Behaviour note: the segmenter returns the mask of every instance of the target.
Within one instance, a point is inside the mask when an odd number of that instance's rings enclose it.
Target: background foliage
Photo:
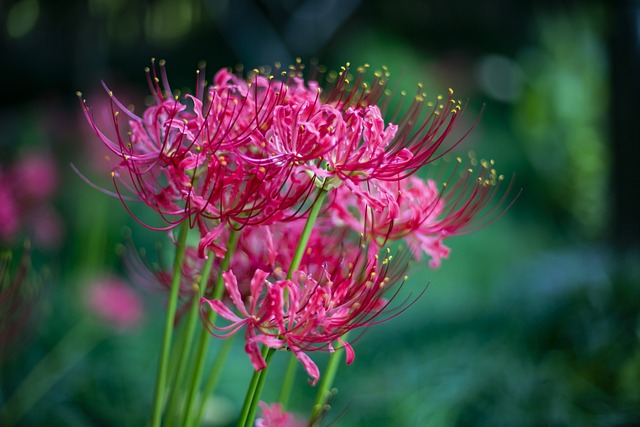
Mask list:
[[[36,0],[6,0],[0,4],[0,53],[3,82],[0,117],[0,221],[8,230],[10,193],[14,195],[19,225],[16,232],[0,234],[0,248],[12,251],[16,265],[27,237],[31,243],[31,268],[21,290],[28,319],[21,320],[18,338],[3,341],[0,350],[0,404],[16,389],[25,376],[78,322],[95,317],[83,303],[83,289],[103,274],[126,276],[119,256],[127,235],[151,254],[163,236],[142,229],[127,216],[118,201],[90,188],[71,170],[70,162],[99,185],[110,185],[99,144],[82,120],[74,91],[81,89],[94,106],[105,98],[98,84],[103,79],[124,98],[141,105],[146,95],[143,71],[152,56],[166,59],[173,87],[193,87],[196,65],[206,59],[209,72],[241,63],[247,70],[260,65],[316,58],[332,69],[345,63],[387,65],[398,88],[412,89],[420,80],[431,97],[453,86],[458,96],[469,99],[468,124],[483,112],[466,146],[482,157],[494,158],[501,173],[515,173],[515,183],[524,190],[515,205],[498,221],[475,234],[452,240],[452,255],[437,272],[415,264],[406,288],[431,283],[423,298],[402,315],[365,333],[355,345],[357,357],[353,366],[341,368],[327,425],[379,426],[631,426],[640,423],[640,337],[639,186],[634,164],[640,151],[637,136],[639,51],[638,2],[564,2],[489,0],[484,2],[265,0],[149,0],[141,2],[80,0],[59,3]],[[164,303],[163,294],[136,288],[145,301],[146,315],[141,326],[120,334],[97,322],[91,323],[71,350],[60,355],[47,370],[52,377],[62,366],[71,366],[19,424],[25,426],[143,425],[149,410]],[[250,365],[238,341],[218,394],[210,399],[211,425],[232,424],[250,376]],[[9,173],[15,165],[35,154],[52,159],[54,174],[38,178],[44,184],[55,177],[55,191],[37,203],[24,197],[28,176]],[[304,415],[315,393],[301,380],[292,407]],[[277,362],[270,378],[285,368]],[[7,307],[0,320],[10,325]]]

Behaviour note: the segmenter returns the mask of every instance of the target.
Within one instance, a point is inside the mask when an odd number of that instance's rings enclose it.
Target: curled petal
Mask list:
[[[352,347],[349,343],[345,341],[340,338],[338,338],[338,340],[343,346],[345,350],[346,362],[347,365],[351,364],[354,360],[355,358],[355,353]]]
[[[200,240],[198,247],[198,256],[205,259],[209,256],[206,254],[207,250],[212,250],[216,256],[221,258],[225,256],[226,248],[222,245],[215,242],[222,234],[225,229],[225,224],[223,223],[208,231]]]
[[[202,298],[200,303],[202,308],[206,304],[215,312],[219,315],[228,320],[234,323],[240,323],[244,321],[236,315],[227,307],[219,300],[209,300]]]
[[[315,386],[320,376],[319,370],[317,366],[310,357],[295,346],[291,346],[290,348],[294,353],[296,358],[300,361],[310,377],[311,377],[310,381],[309,381],[312,386]]]
[[[225,283],[225,287],[232,301],[238,310],[244,317],[249,318],[250,314],[248,313],[244,304],[239,290],[238,285],[237,279],[231,270],[223,272],[223,278]]]

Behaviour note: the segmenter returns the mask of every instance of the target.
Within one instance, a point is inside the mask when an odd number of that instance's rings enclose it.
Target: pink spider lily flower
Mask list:
[[[256,74],[251,82],[246,82],[225,70],[218,71],[213,80],[214,84],[205,90],[204,73],[199,72],[196,94],[172,98],[163,62],[158,76],[154,67],[146,72],[156,104],[146,108],[141,118],[129,110],[105,87],[110,94],[113,130],[104,133],[98,126],[85,102],[82,102],[83,111],[94,132],[104,144],[120,161],[112,173],[116,193],[132,216],[127,202],[139,199],[160,215],[167,225],[163,227],[148,227],[156,229],[169,229],[189,218],[191,227],[197,225],[201,235],[200,256],[204,257],[209,248],[221,257],[225,252],[216,251],[215,241],[220,237],[220,228],[226,223],[236,228],[298,218],[307,211],[300,208],[315,189],[313,181],[293,164],[258,164],[246,161],[262,148],[266,135],[281,125],[277,108],[285,108],[294,97],[308,98],[306,91],[299,88],[289,91],[284,81],[278,82]],[[128,121],[128,127],[121,124],[123,115]]]
[[[262,417],[257,419],[256,418],[255,427],[302,427],[306,424],[296,419],[291,413],[284,411],[282,407],[278,402],[271,405],[261,401],[259,405],[262,411]]]
[[[399,107],[387,124],[382,117],[387,109],[389,91],[387,89],[389,73],[384,66],[382,71],[376,71],[371,82],[366,82],[368,66],[358,67],[354,80],[350,78],[351,70],[347,64],[338,75],[336,81],[324,97],[324,102],[342,110],[348,130],[347,135],[325,159],[331,172],[340,179],[359,181],[373,179],[396,181],[412,174],[423,166],[439,158],[461,142],[464,137],[447,144],[448,137],[457,124],[464,109],[461,102],[454,99],[452,89],[447,97],[438,96],[436,102],[427,102],[422,84],[418,84],[418,90],[406,114],[402,116],[398,115]]]
[[[443,156],[459,143],[461,139],[448,143],[448,136],[455,127],[463,111],[462,103],[454,99],[451,89],[448,97],[438,97],[435,103],[426,102],[421,86],[405,116],[394,114],[390,124],[382,118],[388,103],[386,91],[388,72],[376,72],[371,83],[366,82],[367,67],[359,67],[354,82],[349,81],[350,69],[344,66],[342,71],[333,77],[334,81],[328,78],[324,91],[314,80],[308,83],[309,89],[319,88],[315,97],[307,90],[299,97],[286,97],[286,104],[275,106],[272,125],[263,135],[264,139],[256,142],[256,148],[246,154],[247,160],[261,166],[276,164],[282,166],[290,164],[318,178],[317,184],[330,189],[343,184],[359,197],[380,209],[385,205],[370,197],[360,184],[374,180],[396,182],[409,176],[423,166]],[[288,89],[288,94],[305,85],[300,69],[293,69],[294,75],[281,90]]]
[[[259,348],[260,344],[273,348],[291,350],[309,374],[311,384],[315,385],[320,376],[318,368],[306,352],[322,350],[333,352],[332,342],[337,341],[345,348],[347,365],[354,360],[355,354],[351,345],[340,338],[352,329],[368,326],[383,321],[377,318],[389,307],[390,301],[383,298],[382,294],[400,279],[403,272],[395,266],[391,267],[390,255],[381,260],[377,256],[364,258],[359,255],[356,259],[346,259],[331,270],[325,268],[316,278],[301,270],[293,272],[291,279],[283,278],[273,281],[269,281],[270,273],[257,269],[251,279],[249,297],[243,299],[237,279],[232,270],[223,273],[226,289],[236,313],[220,300],[202,299],[203,319],[212,334],[219,337],[227,337],[245,328],[245,349],[255,370],[263,369],[266,365]],[[215,326],[204,313],[206,306],[231,323],[225,326]],[[274,276],[281,276],[284,272],[276,272]]]
[[[478,168],[467,170],[457,179],[455,170],[449,181],[440,186],[430,179],[425,180],[413,175],[399,182],[373,181],[367,186],[368,198],[365,202],[352,192],[340,188],[336,190],[334,199],[329,209],[335,225],[349,227],[384,245],[388,241],[403,239],[408,245],[416,259],[420,260],[424,252],[430,256],[429,266],[433,268],[439,267],[441,260],[448,257],[450,250],[444,243],[445,238],[471,232],[489,224],[502,215],[516,199],[508,200],[511,196],[511,184],[504,192],[499,201],[495,200],[502,190],[501,185],[504,177],[497,174],[492,162],[482,160]]]

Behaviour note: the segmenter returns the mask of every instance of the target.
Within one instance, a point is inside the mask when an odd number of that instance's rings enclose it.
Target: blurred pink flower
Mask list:
[[[20,237],[21,232],[25,232],[31,239],[35,247],[50,249],[56,248],[61,243],[64,232],[63,222],[56,210],[52,207],[51,200],[58,188],[59,180],[54,158],[45,150],[40,152],[31,151],[23,153],[11,164],[6,166],[4,171],[0,170],[0,241],[12,244]]]
[[[107,323],[112,324],[119,330],[125,330],[136,326],[141,322],[143,315],[143,306],[142,301],[138,295],[125,283],[121,279],[113,277],[107,277],[97,280],[91,285],[87,293],[86,302],[90,310]]]
[[[291,413],[283,411],[281,405],[277,403],[272,404],[271,406],[262,401],[258,403],[262,411],[262,417],[257,419],[255,423],[255,427],[302,427],[306,424],[296,419]]]
[[[53,196],[58,186],[58,174],[54,161],[49,155],[34,153],[26,153],[19,158],[12,166],[11,173],[14,179],[19,180],[20,184],[20,189],[19,194],[21,198],[25,198],[32,202],[40,202]]]
[[[18,232],[20,226],[19,217],[19,208],[16,201],[10,184],[10,180],[6,173],[0,170],[0,241],[11,241],[16,233]]]

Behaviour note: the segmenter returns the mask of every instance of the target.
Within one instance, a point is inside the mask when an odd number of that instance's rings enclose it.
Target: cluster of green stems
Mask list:
[[[204,411],[206,400],[214,391],[232,345],[232,337],[227,338],[221,347],[209,372],[204,387],[200,393],[211,336],[203,325],[199,328],[200,297],[222,299],[224,292],[223,272],[229,269],[241,231],[232,229],[224,258],[221,262],[211,295],[205,295],[215,256],[210,252],[200,275],[200,284],[194,285],[193,298],[184,324],[175,340],[173,336],[182,268],[189,226],[186,220],[180,227],[173,267],[174,266],[155,389],[151,426],[160,427],[164,423],[165,427],[178,426],[190,427],[200,425]],[[254,422],[261,394],[265,384],[269,366],[276,350],[265,346],[261,351],[267,367],[253,373],[238,420],[237,427],[251,427]],[[327,193],[326,189],[320,188],[309,213],[286,277],[291,280],[293,272],[298,269],[315,223]],[[325,410],[326,403],[337,371],[338,352],[333,352],[318,387],[317,394],[310,416],[310,425],[314,425]],[[295,380],[297,361],[293,352],[282,381],[278,400],[283,410],[287,407]],[[209,321],[215,323],[216,312],[209,312]],[[197,335],[197,344],[193,344]]]

